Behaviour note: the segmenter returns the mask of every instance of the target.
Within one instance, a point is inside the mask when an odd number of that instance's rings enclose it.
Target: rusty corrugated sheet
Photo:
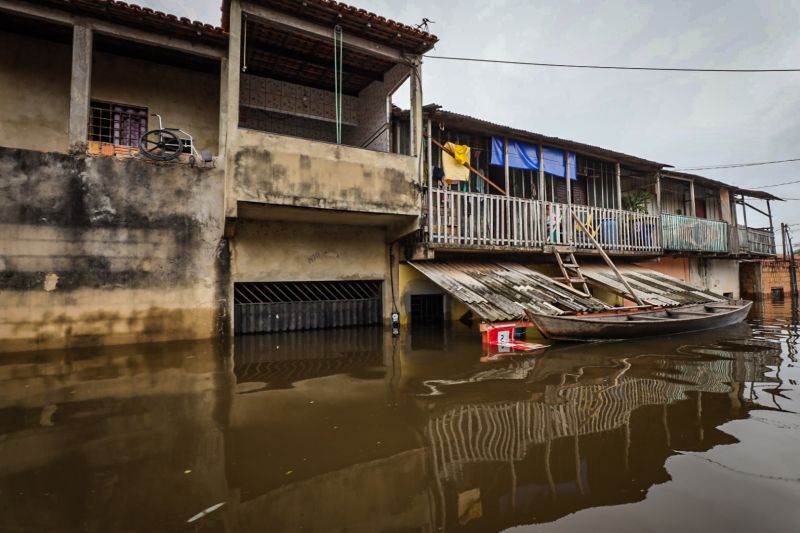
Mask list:
[[[641,300],[648,304],[668,307],[689,304],[725,301],[725,297],[692,285],[677,278],[636,265],[617,265],[619,269]],[[604,265],[581,265],[581,271],[584,277],[593,285],[599,285],[617,294],[633,299],[611,269]]]
[[[583,295],[577,291],[523,265],[514,263],[452,261],[425,261],[409,263],[452,296],[460,301],[482,319],[492,322],[524,320],[526,308],[539,313],[558,315],[570,312],[585,312],[609,308],[602,301]]]

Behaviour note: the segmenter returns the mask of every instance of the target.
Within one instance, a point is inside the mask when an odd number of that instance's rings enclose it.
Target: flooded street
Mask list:
[[[15,354],[0,356],[0,532],[301,531],[455,531],[624,530],[800,531],[800,384],[797,312],[787,303],[757,305],[749,323],[709,332],[638,341],[584,345],[559,344],[529,356],[484,358],[478,332],[463,325],[404,330],[398,339],[379,329],[345,329],[237,338],[232,345],[211,341]]]

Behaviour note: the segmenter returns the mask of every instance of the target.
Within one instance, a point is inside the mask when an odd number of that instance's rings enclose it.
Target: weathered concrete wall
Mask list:
[[[149,113],[161,114],[165,127],[178,127],[192,135],[198,149],[217,153],[219,141],[219,75],[174,67],[142,60],[113,55],[95,51],[93,63],[91,95],[92,99],[146,107]],[[149,117],[149,129],[158,128],[157,118]]]
[[[718,294],[727,294],[735,298],[739,298],[740,294],[739,279],[739,264],[736,260],[700,258],[691,258],[689,263],[690,267],[690,276],[688,281]]]
[[[370,227],[271,221],[240,220],[237,224],[235,236],[231,240],[231,278],[232,282],[251,281],[320,281],[343,280],[384,280],[383,304],[385,317],[389,316],[391,305],[391,288],[389,282],[389,255],[385,229],[378,227]]]
[[[236,216],[236,201],[244,201],[302,207],[308,207],[370,213],[418,216],[421,206],[421,195],[417,186],[416,170],[417,158],[289,137],[243,129],[238,129],[237,144],[233,149],[233,157],[229,164],[230,195],[226,210],[226,216]]]
[[[690,257],[664,257],[657,260],[638,262],[642,266],[669,275],[722,295],[729,293],[735,298],[740,297],[739,280],[739,264],[736,260]]]
[[[68,145],[68,131],[70,90],[71,46],[0,31],[0,128],[0,146],[46,151],[66,152]]]
[[[218,170],[191,169],[184,165],[157,165],[135,159],[88,158],[0,148],[0,340],[0,351],[113,343],[123,343],[212,337],[220,332],[227,279],[227,247],[222,238],[222,173]]]

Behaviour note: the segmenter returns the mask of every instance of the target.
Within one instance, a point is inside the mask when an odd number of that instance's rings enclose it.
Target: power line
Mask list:
[[[587,69],[648,71],[685,72],[728,73],[769,73],[792,72],[800,72],[800,68],[747,69],[730,69],[696,68],[658,67],[640,67],[584,64],[571,64],[536,62],[491,59],[449,56],[425,55],[426,58],[445,60],[489,63],[545,67]]]
[[[795,158],[791,159],[780,160],[748,163],[727,164],[703,166],[682,168],[674,169],[677,171],[687,171],[706,170],[723,169],[745,167],[759,166],[766,165],[800,161],[800,158]]]
[[[800,183],[800,180],[793,180],[795,181],[782,182],[782,183],[766,185],[754,187],[748,187],[751,189],[760,189],[769,188],[787,185]]]

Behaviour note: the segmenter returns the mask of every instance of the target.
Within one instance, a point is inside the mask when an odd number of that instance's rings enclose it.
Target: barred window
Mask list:
[[[147,108],[115,103],[98,101],[91,101],[91,108],[88,140],[111,143],[115,145],[137,147],[141,137],[147,130],[147,124],[148,112]]]

